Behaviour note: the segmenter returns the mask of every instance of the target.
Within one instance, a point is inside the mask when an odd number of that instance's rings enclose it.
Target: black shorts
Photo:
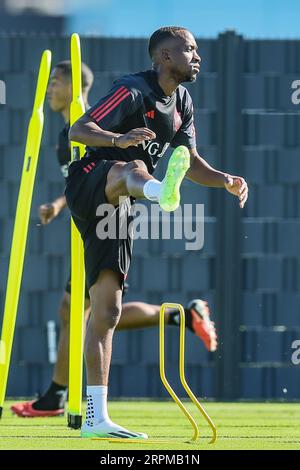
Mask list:
[[[69,175],[66,180],[66,199],[74,221],[82,237],[84,244],[84,254],[85,260],[86,282],[88,289],[95,283],[101,270],[110,269],[120,274],[120,284],[122,289],[128,272],[132,255],[133,237],[128,232],[127,227],[132,227],[133,218],[131,211],[134,199],[129,197],[125,198],[120,205],[114,208],[108,213],[96,216],[97,209],[108,203],[105,192],[108,171],[117,162],[104,160],[94,160],[90,158],[83,158],[82,160],[73,162],[69,168]],[[99,238],[100,225],[97,225],[105,219],[111,228],[115,227],[114,234]]]

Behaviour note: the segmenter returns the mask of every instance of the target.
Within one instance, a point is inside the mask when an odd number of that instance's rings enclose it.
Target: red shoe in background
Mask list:
[[[187,325],[191,331],[199,337],[203,342],[205,346],[208,351],[212,352],[216,351],[217,347],[217,336],[214,324],[210,319],[210,313],[209,308],[207,302],[200,299],[193,299],[187,306],[186,310],[190,318],[187,317]]]
[[[33,402],[35,401],[32,401],[28,402],[24,402],[15,404],[11,406],[11,411],[18,416],[23,417],[46,417],[59,416],[64,415],[64,409],[48,410],[35,410],[32,406]]]

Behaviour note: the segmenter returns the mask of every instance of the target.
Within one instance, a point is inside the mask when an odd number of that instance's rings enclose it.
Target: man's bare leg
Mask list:
[[[116,206],[119,204],[119,197],[132,196],[136,198],[146,198],[159,203],[162,209],[168,211],[173,211],[178,207],[180,200],[180,185],[190,165],[190,157],[188,149],[183,146],[179,146],[172,154],[169,160],[167,170],[164,179],[160,182],[151,176],[148,171],[146,164],[141,160],[135,160],[129,163],[119,162],[115,163],[108,172],[105,191],[108,202]]]
[[[66,291],[63,296],[59,311],[60,323],[60,330],[57,355],[57,361],[55,365],[52,382],[46,392],[37,400],[29,405],[28,402],[14,404],[12,410],[17,414],[21,416],[37,416],[35,409],[45,413],[45,417],[48,410],[51,417],[55,411],[58,415],[63,413],[66,400],[67,400],[67,392],[69,369],[69,339],[70,317],[70,294]],[[116,330],[121,331],[142,328],[154,327],[158,325],[160,306],[149,304],[142,302],[129,302],[123,304],[121,316],[118,324]],[[209,310],[202,300],[198,300],[198,308],[194,309],[185,309],[186,313],[186,327],[201,339],[209,351],[214,351],[217,346],[214,324],[209,319]],[[167,310],[165,313],[165,324],[178,326],[180,321],[179,316],[179,312],[174,310]],[[88,299],[85,300],[85,319],[84,326],[86,326],[90,313],[90,303]]]
[[[138,198],[145,198],[143,189],[146,182],[154,179],[148,172],[147,168],[144,162],[140,160],[135,160],[128,163],[118,162],[112,166],[107,175],[107,181],[105,191],[108,202],[116,207],[119,203],[119,198],[123,196],[132,196]]]
[[[57,360],[54,367],[53,377],[53,381],[57,384],[61,385],[68,386],[69,366],[69,346],[70,324],[70,295],[68,292],[64,292],[61,304],[59,310],[60,326],[60,330],[57,351]],[[90,313],[90,302],[86,298],[85,302],[84,321],[84,329],[83,334],[85,335],[86,326]]]
[[[114,330],[118,324],[121,313],[122,291],[120,285],[119,275],[109,270],[106,270],[101,272],[96,282],[90,289],[91,313],[87,328],[84,349],[85,359],[87,370],[87,382],[91,385],[107,385],[111,356],[112,339]]]
[[[86,420],[81,429],[81,436],[85,438],[96,437],[147,438],[147,435],[130,431],[112,422],[109,417],[107,407],[108,380],[111,360],[113,334],[119,320],[121,313],[122,291],[120,285],[120,274],[109,270],[105,270],[100,273],[95,284],[90,288],[91,314],[87,328],[84,351],[87,374],[87,405]]]
[[[206,302],[200,299],[193,299],[185,308],[185,325],[187,329],[201,339],[208,351],[213,352],[217,349],[217,337],[214,324],[210,319],[210,313],[209,308]],[[151,327],[159,325],[160,305],[154,305],[141,302],[128,302],[123,304],[121,317],[116,330],[126,330]],[[172,326],[173,325],[178,327],[180,323],[180,317],[179,310],[175,309],[167,309],[164,314],[165,324]]]
[[[149,304],[142,302],[129,302],[123,304],[121,317],[118,325],[116,329],[117,331],[124,330],[152,327],[158,325],[159,320],[159,316],[160,306],[156,305]],[[169,312],[166,312],[166,323],[168,322]]]

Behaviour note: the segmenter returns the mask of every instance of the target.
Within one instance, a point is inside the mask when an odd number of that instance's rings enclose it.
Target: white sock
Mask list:
[[[147,181],[144,185],[143,190],[144,196],[149,200],[157,202],[159,201],[159,199],[161,188],[161,182],[155,179],[152,179]]]
[[[109,420],[108,412],[107,407],[107,400],[108,386],[87,386],[87,401],[86,422],[89,426],[93,426],[93,425],[105,420],[105,421]]]

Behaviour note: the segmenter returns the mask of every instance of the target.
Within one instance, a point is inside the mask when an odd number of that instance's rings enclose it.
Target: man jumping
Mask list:
[[[156,31],[150,38],[149,51],[153,64],[152,70],[125,76],[115,83],[109,94],[102,98],[71,127],[69,135],[71,140],[87,145],[87,154],[81,161],[73,162],[70,166],[66,189],[67,203],[84,242],[86,275],[91,303],[91,314],[87,329],[85,343],[85,360],[87,372],[87,396],[88,400],[86,420],[81,429],[81,437],[102,437],[147,438],[146,434],[129,431],[110,420],[107,408],[107,390],[111,356],[113,334],[121,316],[122,291],[130,263],[132,250],[132,239],[128,233],[126,237],[98,237],[97,226],[101,218],[96,215],[98,207],[105,203],[114,206],[111,218],[120,231],[132,219],[131,208],[136,198],[145,198],[158,203],[163,210],[172,211],[178,207],[180,200],[179,188],[184,176],[201,185],[224,188],[239,198],[240,208],[244,207],[248,193],[247,185],[243,178],[226,174],[211,167],[197,152],[193,119],[193,107],[191,97],[181,83],[194,81],[199,71],[201,60],[197,52],[197,44],[192,34],[183,27],[165,27]],[[164,180],[160,182],[152,176],[155,166],[169,145],[176,148],[170,159]],[[148,151],[155,145],[157,152]]]
[[[36,400],[13,404],[11,410],[20,417],[43,417],[58,416],[63,414],[67,397],[69,362],[70,307],[71,283],[69,278],[64,291],[59,309],[60,328],[58,345],[57,358],[53,373],[52,381],[44,394]],[[71,154],[68,137],[70,114],[70,104],[72,100],[72,74],[71,63],[68,59],[57,64],[51,74],[47,92],[48,101],[52,111],[61,114],[65,124],[58,137],[57,150],[57,159],[63,177],[67,177]],[[217,347],[216,332],[213,324],[210,320],[209,310],[206,302],[200,299],[190,300],[185,309],[187,328],[203,341],[208,351],[215,351]],[[139,302],[129,302],[123,304],[121,317],[117,326],[117,330],[125,330],[157,326],[159,321],[159,314],[160,306]],[[39,216],[42,224],[46,225],[52,222],[66,206],[66,199],[64,195],[59,195],[55,200],[49,203],[42,204],[39,209]],[[82,91],[85,108],[88,109],[88,94],[93,83],[93,74],[87,65],[82,63]],[[179,311],[169,310],[166,313],[166,323],[171,326],[179,326]],[[90,316],[90,302],[88,289],[86,289],[85,298],[85,324]]]

